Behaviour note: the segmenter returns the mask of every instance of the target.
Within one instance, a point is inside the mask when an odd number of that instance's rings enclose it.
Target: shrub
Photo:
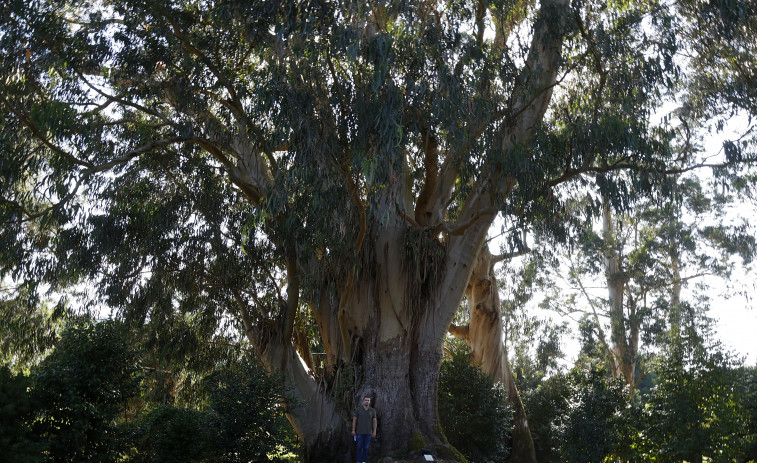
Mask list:
[[[505,405],[506,393],[502,387],[493,385],[491,379],[478,368],[470,364],[470,352],[465,348],[453,347],[449,358],[445,359],[442,364],[439,383],[439,415],[446,436],[450,443],[472,462],[503,461],[509,456],[510,447],[509,442],[512,423],[512,410]]]
[[[215,461],[214,435],[219,431],[213,427],[211,415],[209,412],[195,410],[167,405],[161,405],[139,418],[133,429],[133,438],[134,448],[129,456],[128,461],[132,463],[190,463],[208,461]]]
[[[625,412],[628,402],[621,381],[608,378],[606,371],[597,364],[591,364],[586,372],[579,366],[574,367],[568,375],[571,393],[567,410],[567,415],[558,428],[558,434],[561,441],[561,453],[563,461],[602,462],[609,458],[627,453],[628,440],[623,438],[632,432]]]
[[[222,452],[217,461],[232,463],[274,461],[279,459],[276,455],[293,451],[296,445],[296,436],[285,417],[282,403],[287,400],[280,378],[269,376],[257,360],[247,357],[240,363],[221,370],[207,380],[210,396],[210,406],[219,432],[216,439],[216,447]]]
[[[41,462],[44,443],[34,436],[31,430],[30,425],[35,415],[36,409],[28,391],[31,385],[31,379],[21,374],[15,375],[3,365],[0,369],[0,462],[29,463]]]
[[[53,462],[94,462],[115,461],[126,444],[117,426],[117,418],[125,409],[127,400],[138,393],[137,355],[130,347],[128,334],[122,324],[110,321],[69,327],[63,332],[60,340],[53,351],[34,372],[34,395],[41,409],[34,427],[49,444],[47,460]]]

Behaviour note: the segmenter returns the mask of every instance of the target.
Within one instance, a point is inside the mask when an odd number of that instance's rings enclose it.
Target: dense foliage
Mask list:
[[[490,378],[469,361],[470,351],[461,346],[451,343],[448,357],[442,363],[439,394],[440,418],[446,436],[452,445],[472,463],[484,463],[490,461],[506,461],[510,451],[510,432],[513,410],[506,406],[506,392],[499,386],[493,384]]]
[[[560,453],[563,461],[601,462],[610,457],[631,457],[627,407],[628,403],[621,383],[616,380],[608,380],[606,370],[589,365],[586,371],[581,371],[580,367],[573,369],[567,377],[570,390],[566,413],[558,421],[557,435],[561,444]]]
[[[207,403],[207,407],[191,408],[170,404],[147,403],[148,408],[125,425],[132,442],[125,461],[137,463],[182,462],[202,463],[207,462],[235,463],[277,461],[290,461],[297,449],[296,437],[286,421],[280,401],[285,398],[280,378],[269,376],[257,360],[245,356],[217,369],[213,374],[202,379],[202,387]]]
[[[605,351],[593,345],[585,345],[578,362],[570,371],[557,373],[524,392],[524,401],[532,426],[537,458],[544,462],[600,461],[654,461],[673,462],[688,461],[745,462],[755,460],[754,404],[755,400],[754,367],[746,368],[712,337],[712,322],[702,310],[684,302],[671,310],[663,340],[656,344],[658,351],[648,357],[643,386],[638,387],[634,396],[629,394],[630,387],[622,381],[612,377],[610,367],[605,361]],[[596,341],[590,337],[586,337],[591,344]]]
[[[160,405],[141,416],[134,425],[132,432],[133,442],[126,461],[137,463],[156,463],[160,462],[173,463],[198,463],[206,461],[217,461],[211,458],[218,454],[213,449],[214,438],[218,430],[212,426],[207,413],[194,409],[182,408],[170,405]]]
[[[247,356],[243,360],[217,372],[206,380],[209,396],[209,407],[213,427],[218,430],[213,443],[214,451],[218,457],[214,461],[225,463],[242,463],[250,461],[264,461],[297,448],[297,439],[285,418],[282,403],[287,396],[286,391],[282,391],[283,382],[280,377],[270,375],[263,369],[258,360]]]
[[[706,319],[688,303],[672,309],[672,317],[675,321],[662,347],[664,355],[659,356],[654,387],[643,400],[644,406],[645,437],[639,447],[643,453],[653,455],[660,461],[667,462],[682,461],[701,461],[706,458],[715,461],[736,461],[748,455],[750,446],[754,445],[755,434],[749,430],[749,402],[754,400],[753,391],[749,391],[750,380],[747,371],[739,367],[737,360],[712,339]]]
[[[37,408],[29,392],[32,383],[31,379],[21,374],[14,374],[5,366],[1,366],[0,371],[0,461],[4,462],[31,463],[43,462],[42,453],[45,447],[45,442],[32,432],[31,428]]]
[[[169,403],[155,402],[152,389],[154,385],[142,367],[149,358],[132,347],[139,344],[123,323],[105,321],[97,323],[82,323],[66,327],[52,352],[28,375],[11,373],[7,367],[0,368],[0,396],[2,400],[0,430],[0,461],[17,462],[67,462],[78,461],[151,463],[156,462],[247,462],[279,461],[294,456],[290,453],[296,449],[296,440],[286,422],[280,402],[284,397],[280,379],[268,376],[257,360],[239,357],[224,361],[213,374],[202,379],[203,399],[192,407],[178,406],[178,397],[172,396]],[[180,368],[175,374],[203,374]]]
[[[34,371],[34,397],[40,409],[33,428],[50,444],[46,459],[51,462],[63,462],[80,461],[84,462],[113,461],[125,450],[126,441],[116,422],[126,410],[128,400],[137,393],[139,385],[137,355],[123,325],[111,322],[70,326],[62,335],[54,350]]]

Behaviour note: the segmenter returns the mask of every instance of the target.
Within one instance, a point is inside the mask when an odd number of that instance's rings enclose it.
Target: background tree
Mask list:
[[[603,347],[614,376],[623,378],[633,388],[642,376],[637,369],[641,343],[649,340],[650,329],[655,326],[653,312],[648,303],[661,296],[660,290],[667,288],[664,297],[676,304],[682,290],[698,277],[711,274],[728,275],[731,269],[728,256],[738,253],[749,263],[754,252],[754,241],[746,224],[732,224],[720,210],[729,203],[743,199],[724,194],[701,180],[686,163],[677,163],[694,155],[706,156],[701,145],[704,139],[722,131],[724,122],[742,106],[729,102],[725,94],[703,84],[706,43],[722,47],[728,56],[737,56],[750,46],[743,43],[743,37],[718,41],[721,28],[749,27],[749,21],[739,17],[740,12],[752,11],[753,5],[723,2],[698,9],[689,3],[669,9],[652,7],[655,14],[648,18],[671,32],[657,36],[654,43],[671,53],[661,59],[700,60],[699,64],[690,68],[670,62],[662,66],[658,57],[649,57],[625,35],[607,33],[611,28],[635,22],[644,11],[637,10],[626,16],[598,13],[597,29],[580,29],[582,36],[591,38],[593,62],[580,72],[584,78],[557,95],[553,123],[564,125],[564,148],[599,152],[613,163],[622,163],[631,152],[646,161],[629,181],[601,186],[610,180],[609,174],[600,171],[595,179],[597,185],[575,195],[568,215],[585,211],[602,225],[586,221],[591,231],[577,239],[567,254],[581,257],[580,263],[570,264],[570,277],[588,273],[587,282],[603,277],[607,294],[599,299],[583,280],[570,282],[588,301],[598,329],[597,337]],[[663,125],[654,126],[653,116],[667,99],[709,101],[709,109],[731,107],[730,114],[719,118],[717,111],[701,110],[695,115],[686,109],[691,101],[665,116]],[[667,170],[672,175],[662,176],[654,165],[654,152],[671,150]],[[719,67],[720,76],[743,89],[750,87],[749,79]],[[741,190],[747,188],[743,178],[735,180],[736,168],[722,173]],[[735,160],[753,150],[744,144],[723,158]],[[701,21],[705,16],[720,25],[698,30],[690,21]],[[607,66],[606,52],[611,51],[621,57],[617,66]],[[648,35],[651,30],[630,28],[627,33]],[[633,75],[634,88],[626,87],[624,76]],[[606,111],[606,105],[624,108],[620,114]],[[719,119],[710,132],[700,130],[714,119]],[[661,77],[671,83],[665,87],[657,85]],[[647,193],[652,186],[656,192],[651,199]],[[690,84],[695,81],[701,84],[696,91]],[[643,66],[632,66],[631,62],[645,62]],[[692,226],[700,233],[691,235]],[[682,43],[674,37],[687,37]]]
[[[645,438],[642,443],[643,450],[661,461],[733,461],[744,456],[745,445],[749,440],[744,428],[747,410],[745,406],[746,392],[740,382],[738,366],[728,353],[710,339],[709,322],[693,305],[682,303],[673,309],[669,321],[672,326],[657,370],[656,384],[645,401],[646,419]]]
[[[27,369],[36,364],[55,343],[58,339],[62,323],[69,314],[67,309],[63,305],[52,308],[46,303],[27,300],[30,297],[35,300],[37,296],[30,296],[27,291],[23,289],[11,290],[0,284],[0,339],[0,351],[3,356],[0,360],[5,364],[10,364],[15,371]],[[4,297],[13,293],[15,296],[7,299]]]
[[[571,334],[567,321],[552,316],[543,310],[533,313],[534,297],[537,292],[548,286],[552,276],[545,268],[553,257],[547,245],[542,248],[541,243],[535,243],[536,249],[522,260],[522,266],[508,265],[498,275],[498,281],[502,282],[503,301],[503,313],[505,320],[505,333],[515,381],[519,390],[523,391],[536,388],[547,378],[561,371],[567,362],[563,351],[565,338]]]
[[[696,178],[672,178],[666,197],[638,203],[623,214],[611,215],[609,209],[605,209],[601,230],[588,229],[569,258],[568,283],[576,290],[562,299],[575,308],[586,306],[599,347],[614,377],[623,379],[630,387],[631,395],[644,375],[644,367],[640,363],[645,351],[656,346],[664,332],[666,310],[681,303],[689,292],[706,299],[713,295],[718,281],[725,285],[735,268],[748,268],[755,253],[755,241],[747,222],[734,222],[728,216],[732,197],[707,192]],[[604,277],[608,296],[601,295],[596,280]],[[725,297],[729,296],[729,288],[723,291]]]

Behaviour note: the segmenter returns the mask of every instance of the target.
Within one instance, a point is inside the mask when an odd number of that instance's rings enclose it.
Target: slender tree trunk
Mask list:
[[[605,242],[605,266],[611,330],[612,353],[611,351],[613,376],[617,378],[622,378],[629,387],[632,396],[636,385],[636,360],[638,345],[639,328],[638,323],[627,318],[624,305],[624,293],[627,281],[627,276],[622,267],[619,253],[608,200],[605,198],[603,205],[603,231]]]

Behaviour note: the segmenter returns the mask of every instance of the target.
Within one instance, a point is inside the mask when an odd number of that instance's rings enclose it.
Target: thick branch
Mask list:
[[[455,223],[454,226],[447,223],[442,224],[442,229],[449,234],[453,236],[461,236],[473,225],[482,218],[491,216],[497,213],[497,208],[487,208],[476,212],[472,217],[461,223]]]
[[[228,93],[230,98],[229,100],[224,100],[223,104],[231,110],[239,124],[247,128],[256,138],[263,154],[265,154],[267,161],[274,174],[278,169],[277,164],[272,152],[267,145],[265,137],[262,130],[253,123],[247,115],[232,81],[214,64],[214,60],[207,56],[199,49],[185,36],[177,25],[170,18],[166,18],[172,28],[174,35],[190,53],[200,59],[207,68],[218,80]]]
[[[32,134],[36,138],[52,151],[60,155],[75,165],[90,168],[94,167],[92,163],[88,161],[80,159],[76,157],[51,141],[26,115],[25,111],[16,108],[7,100],[3,94],[0,94],[0,100],[3,104]]]
[[[524,67],[517,79],[510,104],[510,113],[516,117],[512,121],[513,134],[530,134],[542,118],[546,110],[552,94],[552,90],[556,83],[561,60],[561,50],[566,27],[566,21],[568,10],[568,0],[563,0],[542,1],[538,17],[534,25],[534,32],[526,62]]]
[[[469,340],[469,325],[464,325],[460,326],[452,324],[448,327],[448,332],[454,336],[465,340]]]
[[[676,175],[693,171],[704,168],[718,169],[722,169],[742,164],[746,165],[754,163],[757,159],[751,158],[746,158],[718,163],[698,162],[685,167],[671,168],[656,168],[646,165],[636,164],[629,162],[618,162],[602,166],[590,166],[579,169],[572,169],[566,170],[564,174],[547,182],[546,187],[553,187],[566,182],[583,174],[592,173],[608,173],[618,171],[646,172],[661,175]]]
[[[285,315],[283,321],[283,342],[287,343],[292,341],[295,317],[299,302],[299,293],[300,289],[299,278],[299,271],[296,256],[293,248],[294,244],[290,244],[288,251],[287,266],[287,298],[285,310]]]
[[[427,225],[433,212],[428,210],[431,202],[433,193],[436,189],[439,174],[438,159],[439,155],[438,150],[438,141],[436,135],[429,129],[421,131],[424,155],[424,165],[426,176],[425,181],[417,199],[415,214],[415,222],[423,226]]]
[[[257,187],[250,182],[245,180],[240,170],[223,154],[222,150],[211,143],[210,141],[202,139],[196,139],[196,143],[222,163],[226,169],[230,179],[253,204],[257,205],[261,199],[261,194]]]
[[[160,148],[164,148],[177,143],[192,143],[196,141],[179,136],[170,138],[151,141],[122,155],[107,162],[98,165],[94,165],[85,171],[85,174],[93,174],[107,171],[119,165],[126,164],[131,160],[139,156],[153,151]]]
[[[512,251],[512,252],[495,255],[492,258],[492,264],[498,263],[506,260],[510,260],[516,257],[519,257],[527,254],[531,252],[530,248],[527,246],[517,251]]]

